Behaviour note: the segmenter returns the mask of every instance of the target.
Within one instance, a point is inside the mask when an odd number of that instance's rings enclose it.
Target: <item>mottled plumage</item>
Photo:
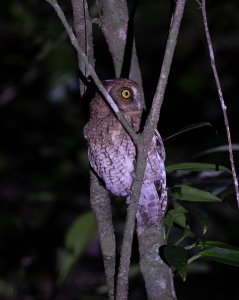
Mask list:
[[[130,193],[135,165],[136,149],[134,144],[129,136],[117,119],[109,106],[97,92],[92,99],[90,105],[90,117],[84,129],[84,135],[88,145],[88,153],[91,166],[98,175],[104,181],[106,188],[115,195],[122,196],[126,196],[129,203],[130,199]],[[139,224],[151,224],[158,223],[164,213],[167,202],[166,179],[164,163],[165,156],[163,143],[160,136],[157,131],[153,138],[151,147],[148,153],[148,157],[146,170],[140,197],[138,211],[136,216]],[[135,130],[139,131],[140,122],[143,109],[143,95],[141,87],[131,80],[123,79],[113,79],[102,82],[120,109],[124,116]]]

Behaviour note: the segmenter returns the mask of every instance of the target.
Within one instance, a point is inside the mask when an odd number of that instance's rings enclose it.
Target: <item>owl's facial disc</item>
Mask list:
[[[145,108],[144,106],[143,97],[143,93],[142,89],[138,84],[131,80],[122,78],[115,78],[117,79],[112,79],[103,81],[103,83],[109,93],[120,109],[120,110],[129,112],[130,110],[133,114],[134,111],[138,113],[138,112],[143,110]]]

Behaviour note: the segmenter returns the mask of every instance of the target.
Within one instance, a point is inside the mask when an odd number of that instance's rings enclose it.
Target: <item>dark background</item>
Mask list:
[[[81,254],[73,270],[64,282],[57,285],[61,255],[64,250],[65,237],[74,220],[89,210],[89,176],[86,146],[83,139],[82,130],[87,116],[78,91],[78,75],[76,54],[52,8],[43,0],[33,0],[15,1],[1,1],[0,18],[0,212],[0,299],[107,299],[101,288],[105,284],[101,254],[96,233]],[[187,132],[165,142],[168,163],[194,161],[217,163],[230,167],[227,152],[216,152],[194,159],[199,152],[227,143],[221,108],[212,75],[200,12],[197,2],[188,0],[159,123],[159,131],[164,138],[191,124],[207,121],[213,125]],[[218,69],[225,97],[233,142],[238,143],[238,125],[239,104],[238,97],[239,59],[239,4],[237,0],[228,1],[208,1],[208,17]],[[157,83],[168,31],[171,9],[169,0],[154,1],[140,1],[135,20],[136,42],[148,108]],[[196,299],[210,300],[239,299],[237,282],[239,273],[238,268],[201,260],[189,267],[188,279],[184,284],[177,275],[175,281],[179,300]],[[238,214],[235,208],[235,196],[231,191],[224,204],[208,205],[207,209],[210,214],[211,226],[208,232],[208,239],[220,240],[238,246]],[[94,27],[94,40],[96,56],[96,66],[99,76],[103,79],[115,77],[112,71],[112,62],[99,30]],[[142,278],[138,275],[131,278],[130,299],[145,299]],[[122,232],[124,213],[121,208],[123,203],[115,201],[114,214],[117,235]],[[71,6],[64,0],[61,4],[71,20]],[[133,261],[137,262],[137,245],[134,245]],[[96,8],[91,5],[91,15],[96,15]],[[235,161],[238,166],[238,152],[235,152]]]

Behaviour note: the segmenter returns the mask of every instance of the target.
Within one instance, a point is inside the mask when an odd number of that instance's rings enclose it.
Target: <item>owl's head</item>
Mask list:
[[[119,108],[122,112],[142,112],[144,108],[144,98],[142,89],[138,84],[133,81],[128,79],[118,78],[116,79],[112,79],[103,81],[103,84]]]

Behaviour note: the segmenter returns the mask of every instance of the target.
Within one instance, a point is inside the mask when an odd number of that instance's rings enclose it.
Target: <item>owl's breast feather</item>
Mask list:
[[[132,173],[134,169],[135,153],[135,147],[130,138],[123,138],[120,136],[120,132],[116,130],[112,134],[110,139],[108,143],[90,143],[88,150],[89,158],[91,166],[95,171],[104,181],[107,189],[116,195],[123,196],[127,196],[130,190],[132,182]]]

